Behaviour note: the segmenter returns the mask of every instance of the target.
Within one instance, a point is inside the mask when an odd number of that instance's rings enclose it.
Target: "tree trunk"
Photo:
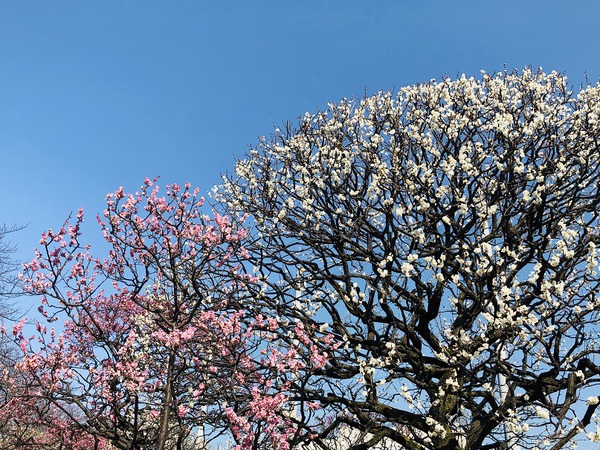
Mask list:
[[[173,350],[170,351],[167,369],[167,376],[165,390],[165,396],[160,426],[160,432],[156,449],[159,450],[164,450],[169,432],[169,421],[171,413],[172,398],[173,370],[175,359],[175,354]]]

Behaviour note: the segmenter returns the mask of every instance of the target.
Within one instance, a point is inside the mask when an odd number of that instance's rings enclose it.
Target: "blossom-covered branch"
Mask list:
[[[333,436],[345,429],[355,430],[358,437],[348,448],[360,449],[389,442],[408,449],[491,449],[519,445],[529,448],[559,448],[586,432],[591,440],[600,440],[600,429],[592,429],[597,407],[584,404],[600,383],[598,316],[600,310],[598,252],[600,241],[600,86],[590,86],[573,95],[564,76],[526,70],[520,73],[482,74],[481,78],[445,79],[399,89],[398,95],[382,92],[357,102],[346,100],[300,119],[298,126],[279,130],[250,152],[216,192],[223,210],[233,213],[244,210],[253,226],[252,238],[246,245],[250,260],[262,276],[259,310],[276,311],[286,324],[277,330],[281,339],[291,342],[288,333],[297,321],[317,329],[326,325],[340,345],[320,371],[299,375],[295,382],[302,411],[317,403],[325,418],[320,429],[312,428],[313,442],[321,448],[335,448]]]
[[[15,326],[11,332],[24,354],[17,368],[23,380],[15,384],[11,400],[0,411],[3,420],[11,422],[23,442],[40,449],[53,448],[59,440],[64,449],[95,448],[182,450],[224,435],[236,442],[240,449],[287,447],[288,438],[298,429],[289,419],[289,379],[300,365],[293,348],[282,349],[269,335],[278,320],[270,315],[252,317],[245,306],[251,299],[248,287],[257,280],[244,271],[246,231],[228,217],[216,214],[211,218],[201,212],[203,201],[190,186],[167,185],[165,196],[159,196],[159,187],[147,179],[139,192],[127,195],[122,188],[107,196],[107,209],[97,219],[109,250],[106,258],[94,257],[89,245],[81,244],[82,210],[59,230],[44,232],[36,258],[24,266],[22,277],[27,292],[42,296],[40,312],[47,320],[37,323],[37,334],[28,338],[25,320]]]

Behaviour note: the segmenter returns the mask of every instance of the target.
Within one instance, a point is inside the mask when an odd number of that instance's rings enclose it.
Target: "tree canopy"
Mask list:
[[[600,320],[600,85],[585,87],[573,94],[564,75],[526,70],[471,78],[444,79],[330,105],[324,110],[303,117],[259,142],[216,189],[212,215],[203,213],[203,200],[190,185],[168,185],[162,197],[154,180],[147,179],[138,192],[127,194],[122,187],[107,196],[107,208],[97,219],[108,251],[104,254],[86,244],[82,236],[82,209],[59,229],[43,233],[35,259],[23,265],[22,281],[25,291],[42,297],[35,336],[29,335],[25,318],[4,335],[19,344],[21,355],[16,377],[5,366],[0,380],[6,393],[0,408],[1,444],[39,449],[191,450],[229,440],[236,450],[366,450],[562,449],[584,439],[599,442]]]
[[[108,252],[101,257],[82,241],[83,209],[58,229],[43,233],[35,259],[23,265],[22,281],[27,292],[42,296],[39,311],[46,319],[37,322],[37,335],[29,336],[24,318],[11,331],[22,352],[17,379],[5,370],[2,380],[12,393],[0,406],[0,419],[11,432],[3,434],[2,445],[16,448],[78,450],[186,450],[204,448],[210,441],[228,438],[242,449],[288,449],[287,438],[297,430],[290,421],[286,376],[322,366],[324,355],[314,346],[305,363],[298,360],[295,346],[281,348],[272,336],[279,320],[271,314],[250,316],[243,305],[251,301],[246,286],[255,283],[255,278],[243,272],[245,230],[222,215],[211,218],[200,211],[204,201],[191,186],[167,185],[165,196],[159,196],[159,187],[148,178],[138,192],[129,195],[121,188],[108,195],[105,213],[97,218]],[[312,340],[300,324],[293,331],[294,338],[306,344]]]
[[[561,448],[580,437],[600,441],[600,428],[595,424],[600,380],[598,318],[600,312],[598,250],[600,239],[600,86],[587,86],[573,94],[564,75],[526,70],[471,78],[445,79],[376,94],[358,101],[344,100],[283,128],[251,150],[217,190],[218,205],[230,214],[249,214],[248,260],[261,282],[251,306],[254,313],[275,312],[282,320],[276,332],[281,341],[293,344],[289,331],[299,322],[319,333],[331,333],[337,345],[321,370],[296,374],[289,379],[299,411],[297,421],[314,448],[336,448],[332,438],[349,429],[355,438],[347,448],[365,449],[392,443],[406,449],[442,449]]]

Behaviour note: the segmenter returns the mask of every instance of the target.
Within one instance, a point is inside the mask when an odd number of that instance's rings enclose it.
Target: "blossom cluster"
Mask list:
[[[109,249],[105,258],[93,256],[90,246],[80,243],[84,215],[82,209],[59,230],[43,233],[35,259],[23,265],[22,281],[28,292],[41,296],[40,311],[45,320],[37,322],[34,336],[26,335],[26,318],[13,327],[12,336],[22,349],[22,358],[15,368],[21,379],[1,413],[19,429],[32,429],[26,436],[41,449],[49,447],[45,440],[61,439],[76,450],[84,435],[97,442],[85,448],[110,444],[119,449],[140,448],[166,449],[174,442],[190,439],[192,431],[202,425],[209,439],[226,431],[244,449],[252,448],[259,440],[286,448],[287,438],[297,430],[288,417],[290,391],[289,375],[306,366],[323,367],[327,358],[325,348],[299,327],[295,337],[305,343],[310,352],[301,355],[297,349],[280,349],[263,336],[278,323],[271,315],[255,317],[244,306],[250,297],[248,287],[259,280],[244,271],[245,250],[243,244],[247,234],[238,219],[215,213],[212,218],[201,212],[203,200],[189,184],[166,186],[166,196],[160,196],[155,181],[147,179],[138,193],[128,195],[122,187],[107,196],[107,209],[96,219]],[[46,414],[48,408],[63,414]],[[5,383],[14,376],[6,372]]]
[[[360,430],[382,427],[390,434],[400,424],[430,437],[432,448],[443,448],[464,435],[473,448],[485,442],[507,439],[501,424],[510,420],[513,436],[534,445],[558,438],[552,421],[562,421],[562,438],[581,426],[582,397],[595,386],[600,372],[597,323],[600,304],[597,289],[600,278],[597,246],[600,239],[600,155],[599,151],[600,86],[589,86],[574,95],[563,75],[525,69],[521,72],[483,73],[480,78],[443,79],[331,105],[262,140],[215,191],[225,211],[246,213],[261,238],[247,248],[250,262],[270,277],[263,281],[264,302],[289,322],[277,331],[284,338],[298,320],[306,324],[328,323],[335,339],[343,344],[331,352],[325,372],[305,375],[305,401],[319,400],[334,418],[342,416]],[[394,440],[408,448],[416,444],[394,434]],[[465,422],[488,424],[489,428],[466,427]],[[324,425],[323,436],[335,430]]]

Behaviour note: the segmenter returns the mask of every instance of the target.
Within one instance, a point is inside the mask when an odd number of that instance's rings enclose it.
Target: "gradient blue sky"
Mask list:
[[[491,72],[530,65],[566,73],[577,88],[587,72],[594,83],[600,76],[600,1],[535,1],[352,1],[8,1],[0,0],[0,223],[29,226],[12,237],[21,258],[29,258],[42,229],[59,227],[69,212],[84,206],[90,219],[103,208],[105,194],[121,185],[135,190],[147,176],[161,175],[161,183],[189,181],[207,192],[260,135],[270,134],[274,123],[279,125],[345,97],[356,97],[448,75],[478,75],[481,68]]]

